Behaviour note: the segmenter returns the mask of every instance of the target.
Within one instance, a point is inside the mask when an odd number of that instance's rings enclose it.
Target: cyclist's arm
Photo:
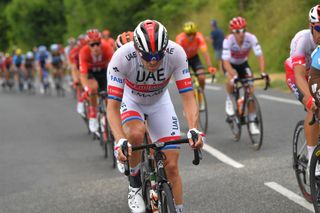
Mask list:
[[[226,70],[228,74],[231,78],[237,75],[237,73],[233,68],[231,65],[230,61],[228,60],[223,60],[223,66],[225,70]]]
[[[115,141],[119,141],[122,138],[126,138],[125,134],[122,128],[121,121],[120,112],[120,108],[121,102],[116,100],[109,99],[108,101],[107,108],[107,115],[108,121],[115,139]]]
[[[260,71],[261,73],[265,73],[265,62],[264,57],[262,54],[261,56],[257,56],[259,64]]]
[[[195,128],[198,129],[198,122],[197,122],[199,114],[198,107],[196,103],[194,92],[192,89],[191,91],[190,91],[183,93],[180,94],[182,99],[183,108],[185,113],[185,115],[188,125],[189,129]]]
[[[202,54],[205,60],[208,67],[212,67],[212,64],[209,53],[207,52],[209,51],[206,51],[202,52]]]
[[[295,80],[298,87],[303,94],[304,95],[303,102],[306,106],[306,104],[308,100],[311,96],[311,94],[308,87],[308,83],[305,77],[306,75],[306,68],[304,65],[298,64],[299,65],[295,65],[293,69],[294,71]]]
[[[86,53],[84,51],[80,51],[79,57],[80,69],[79,67],[80,71],[80,79],[81,83],[83,86],[84,87],[88,87],[88,80],[89,82],[88,75],[89,70]]]
[[[208,52],[208,48],[206,43],[205,40],[204,35],[203,37],[202,33],[198,32],[196,35],[197,40],[199,43],[199,47],[205,60],[208,67],[212,67],[212,65],[209,53]]]

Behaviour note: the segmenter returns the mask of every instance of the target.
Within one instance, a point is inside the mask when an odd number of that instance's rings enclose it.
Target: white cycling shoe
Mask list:
[[[225,105],[226,103],[225,108],[226,114],[229,116],[233,116],[235,114],[232,101],[229,99],[227,99]]]
[[[250,122],[249,125],[250,133],[253,135],[259,135],[260,133],[260,131],[256,123],[254,122]]]
[[[134,188],[130,186],[129,185],[128,200],[128,205],[131,211],[131,213],[143,213],[146,211],[146,207],[142,196],[142,188]]]
[[[93,133],[97,132],[99,127],[98,122],[99,121],[95,118],[90,118],[89,121],[89,128],[92,133]]]
[[[85,110],[84,107],[84,103],[82,102],[78,102],[77,105],[77,113],[78,113],[83,117],[85,117],[85,112],[84,114]]]

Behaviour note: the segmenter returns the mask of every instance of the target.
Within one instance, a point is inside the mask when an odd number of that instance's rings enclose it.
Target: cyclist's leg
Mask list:
[[[189,65],[192,69],[193,70],[199,75],[197,76],[199,81],[200,86],[204,91],[205,85],[205,75],[200,75],[203,73],[205,73],[204,66],[202,64],[198,55],[195,56],[190,59],[189,60]]]
[[[313,114],[311,111],[307,111],[307,113],[304,122],[304,130],[306,139],[308,154],[308,159],[310,159],[314,149],[318,142],[319,129],[319,125],[318,124],[310,125],[309,124],[312,118]],[[295,82],[295,79],[293,70],[290,66],[288,62],[285,62],[286,77],[287,83],[288,86],[295,96],[302,104],[303,105],[304,96],[302,92],[299,89]]]
[[[175,140],[180,138],[180,131],[179,122],[177,117],[172,103],[168,92],[165,93],[157,103],[151,106],[148,106],[148,121],[148,128],[150,135],[152,141],[162,141]],[[179,173],[178,163],[180,152],[180,145],[170,145],[165,148],[164,153],[166,154],[165,167],[166,173],[169,181],[172,185],[173,194],[177,207],[182,209],[183,197],[182,186],[182,182],[181,177]]]

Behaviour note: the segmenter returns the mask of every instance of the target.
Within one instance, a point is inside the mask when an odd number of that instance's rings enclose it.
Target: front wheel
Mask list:
[[[320,146],[318,145],[315,149],[312,155],[310,165],[310,188],[313,205],[316,213],[320,213],[320,175],[318,170],[317,167],[319,167],[320,159]]]
[[[302,120],[297,123],[297,124],[294,131],[293,144],[293,168],[295,172],[298,184],[301,192],[303,196],[308,202],[312,202],[312,199],[310,189],[309,181],[307,173],[307,167],[308,163],[307,152],[306,138],[304,132],[304,121]]]
[[[163,182],[165,183],[162,183],[160,193],[159,192],[160,200],[160,204],[159,208],[161,213],[176,213],[175,204],[174,206],[174,201],[171,188],[167,182]]]
[[[260,106],[256,97],[254,95],[248,99],[246,107],[248,111],[247,116],[247,125],[249,136],[251,140],[253,147],[255,150],[259,150],[261,148],[263,140],[263,124],[261,110]],[[250,107],[254,108],[254,112],[249,112]]]

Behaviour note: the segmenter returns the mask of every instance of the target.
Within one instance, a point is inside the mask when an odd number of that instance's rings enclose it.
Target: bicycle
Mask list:
[[[264,80],[266,77],[256,77],[258,78],[253,78],[235,79],[235,82],[233,96],[235,101],[234,108],[235,113],[231,116],[227,115],[226,121],[229,125],[231,129],[235,141],[239,141],[241,137],[241,131],[242,125],[247,125],[249,136],[254,149],[258,150],[261,148],[263,140],[263,124],[261,111],[260,106],[257,99],[254,94],[250,95],[250,88],[252,83],[257,80]],[[250,130],[250,123],[255,123],[258,127],[260,131],[260,134],[252,134]],[[249,106],[254,106],[255,115],[255,119],[251,121],[249,118],[249,113],[246,109],[249,111]],[[269,86],[269,79],[266,79],[265,87],[264,90],[267,90]]]
[[[160,150],[168,145],[175,144],[189,143],[189,140],[186,138],[173,141],[163,142],[157,142],[150,144],[148,144],[147,136],[145,134],[144,144],[139,146],[132,147],[132,151],[142,150],[142,158],[140,172],[141,179],[142,185],[142,193],[146,206],[146,212],[161,213],[176,213],[175,207],[174,200],[171,187],[169,182],[168,182],[164,167],[165,154]],[[194,150],[194,157],[193,164],[198,165],[202,159],[201,150]],[[126,141],[121,148],[125,156],[128,157],[128,146]],[[127,160],[124,165],[125,169],[124,175],[129,176],[129,161]],[[192,137],[194,142],[197,141],[197,134],[194,132],[192,132]],[[152,156],[150,149],[155,150]]]
[[[301,192],[303,196],[308,202],[312,202],[310,187],[307,176],[308,154],[307,148],[306,139],[304,132],[304,120],[300,120],[296,125],[294,132],[293,139],[293,169],[294,169],[298,184]]]
[[[61,74],[60,74],[56,76],[55,77],[54,79],[55,87],[57,95],[58,96],[64,97],[65,95],[65,90],[63,86],[63,83]]]
[[[310,162],[309,174],[310,178],[309,180],[310,182],[310,189],[311,201],[313,204],[316,213],[320,213],[320,175],[318,171],[316,174],[316,167],[319,167],[320,159],[320,145],[319,147],[320,138],[318,138],[318,144],[314,150],[311,157]],[[316,110],[313,114],[313,118],[312,119],[309,123],[309,125],[312,125],[317,122],[319,125],[319,119],[318,115],[320,110]]]
[[[206,134],[208,127],[208,111],[207,102],[206,98],[205,93],[201,87],[200,88],[200,84],[198,78],[199,75],[208,75],[212,76],[212,81],[213,83],[214,75],[210,73],[203,73],[199,74],[195,73],[191,73],[191,77],[195,96],[199,111],[199,119],[198,117],[199,126],[202,132]]]
[[[112,167],[115,168],[116,166],[116,159],[114,155],[114,138],[106,116],[106,108],[105,101],[107,97],[107,93],[106,91],[102,91],[98,93],[99,98],[98,99],[98,115],[97,115],[99,127],[98,130],[98,136],[100,143],[101,147],[103,147],[104,151],[104,158],[108,158],[110,153],[112,157]]]

